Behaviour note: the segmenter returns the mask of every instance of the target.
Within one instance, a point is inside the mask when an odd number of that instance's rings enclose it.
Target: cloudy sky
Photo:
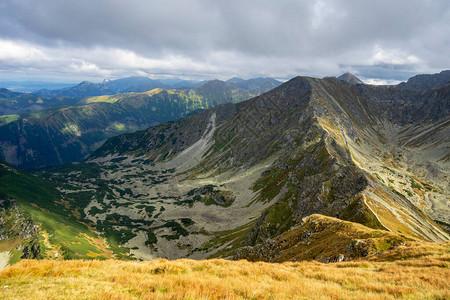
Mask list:
[[[433,73],[450,68],[450,1],[446,0],[315,0],[230,0],[226,1],[204,0],[94,0],[0,0],[0,80],[39,79],[62,81],[90,80],[99,81],[105,78],[116,78],[133,75],[141,75],[157,78],[177,76],[187,79],[226,79],[235,75],[245,78],[264,76],[286,79],[297,75],[334,76],[350,71],[368,82],[397,82],[418,73]]]

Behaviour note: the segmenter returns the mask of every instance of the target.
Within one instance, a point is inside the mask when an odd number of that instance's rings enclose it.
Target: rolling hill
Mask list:
[[[79,103],[79,99],[66,97],[46,98],[39,97],[31,94],[21,93],[12,92],[6,89],[0,89],[0,124],[10,122],[13,120],[20,118],[20,114],[51,108],[72,105],[76,105]]]

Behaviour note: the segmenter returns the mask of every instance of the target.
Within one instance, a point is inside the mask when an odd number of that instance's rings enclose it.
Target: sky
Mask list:
[[[340,75],[345,72],[351,72],[368,83],[398,83],[416,74],[437,72],[450,68],[450,1],[446,0],[308,0],[230,0],[226,1],[204,0],[66,0],[0,0],[0,80],[48,80],[58,82],[111,79],[138,75],[152,78],[225,79],[235,76],[246,78],[263,76],[285,80],[298,75],[319,77]]]

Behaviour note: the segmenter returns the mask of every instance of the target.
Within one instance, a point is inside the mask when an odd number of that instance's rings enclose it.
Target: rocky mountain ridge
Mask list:
[[[241,103],[225,103],[184,118],[154,126],[147,129],[110,138],[84,162],[40,171],[37,176],[48,179],[64,198],[64,210],[106,237],[115,256],[149,260],[156,257],[179,258],[231,257],[249,250],[283,243],[277,239],[301,226],[308,216],[318,214],[343,220],[362,224],[377,232],[375,237],[361,238],[363,242],[345,241],[350,251],[330,252],[323,261],[340,260],[340,253],[348,260],[361,251],[372,253],[378,243],[384,247],[387,240],[446,241],[450,236],[432,220],[448,223],[449,210],[446,204],[450,193],[448,185],[448,139],[447,86],[427,91],[409,91],[392,87],[375,87],[359,84],[353,85],[335,78],[296,77],[269,92]],[[320,224],[351,224],[333,219]],[[316,255],[306,259],[321,259]],[[351,238],[358,240],[359,232]]]
[[[415,90],[420,90],[422,91],[437,88],[440,86],[450,83],[450,70],[444,70],[439,73],[433,74],[423,74],[414,76],[410,78],[407,82],[403,82],[397,85],[399,88]]]

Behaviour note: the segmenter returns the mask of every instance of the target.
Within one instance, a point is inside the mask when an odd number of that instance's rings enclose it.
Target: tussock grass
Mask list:
[[[376,257],[366,260],[329,264],[323,264],[315,262],[288,262],[280,264],[217,259],[197,261],[184,259],[171,261],[161,259],[148,262],[137,262],[109,260],[105,261],[75,261],[25,260],[0,272],[0,298],[5,299],[196,299],[297,299],[302,298],[325,299],[392,299],[396,298],[419,299],[450,299],[450,243],[445,244],[417,243],[403,246]]]

